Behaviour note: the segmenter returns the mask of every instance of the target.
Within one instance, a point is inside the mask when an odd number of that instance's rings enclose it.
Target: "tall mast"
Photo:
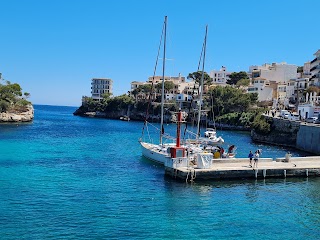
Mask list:
[[[167,20],[167,16],[165,16],[164,27],[164,41],[163,58],[163,67],[162,84],[161,101],[161,116],[160,133],[160,145],[162,145],[163,128],[164,116],[164,91],[165,73],[165,69],[166,51],[166,36]]]
[[[204,47],[203,45],[204,51],[202,66],[202,72],[200,84],[200,89],[199,104],[198,117],[197,134],[197,139],[199,138],[200,134],[200,129],[201,111],[201,107],[203,95],[203,90],[204,72],[205,62],[206,50],[206,46],[207,36],[208,26],[206,26],[205,36],[204,43]]]

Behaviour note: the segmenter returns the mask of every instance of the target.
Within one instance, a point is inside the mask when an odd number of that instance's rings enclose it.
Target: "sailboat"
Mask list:
[[[173,160],[179,158],[179,164],[186,166],[191,162],[197,162],[198,155],[205,155],[210,158],[212,154],[208,152],[205,146],[209,142],[199,137],[200,135],[200,124],[201,100],[199,104],[198,125],[195,144],[187,141],[183,144],[180,143],[180,127],[182,123],[182,113],[180,109],[177,115],[177,133],[176,138],[170,138],[176,140],[176,142],[170,143],[164,143],[163,138],[164,136],[168,137],[169,136],[164,134],[163,119],[164,121],[164,92],[165,70],[166,41],[167,17],[165,17],[163,35],[164,33],[163,52],[162,84],[161,99],[161,115],[159,144],[153,143],[150,138],[150,142],[143,141],[142,136],[139,140],[141,147],[143,156],[153,161],[164,165],[171,164]],[[202,69],[200,99],[202,99],[203,85],[204,71],[205,53],[207,33],[207,26],[204,44],[203,48],[204,52],[203,63]],[[147,128],[147,117],[146,117],[143,129]]]
[[[161,100],[161,110],[160,131],[159,130],[160,134],[159,144],[157,144],[150,142],[146,142],[141,139],[143,138],[140,138],[139,143],[140,141],[142,151],[142,155],[147,158],[158,163],[163,164],[165,163],[166,159],[170,157],[169,150],[170,146],[173,146],[173,144],[165,144],[163,143],[164,129],[163,125],[164,121],[164,90],[165,72],[165,68],[166,46],[166,42],[167,20],[167,16],[165,16],[163,31],[164,38],[163,45],[163,58],[162,79]],[[147,120],[146,118],[143,130],[147,124]]]

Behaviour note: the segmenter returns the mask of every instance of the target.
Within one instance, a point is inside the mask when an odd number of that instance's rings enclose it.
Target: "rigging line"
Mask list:
[[[202,58],[203,52],[204,54],[205,43],[203,42],[202,50],[200,56],[197,70],[198,72],[200,70],[200,66]]]
[[[156,61],[153,74],[151,87],[150,92],[148,98],[148,104],[147,106],[145,119],[144,124],[142,131],[142,136],[144,132],[144,127],[146,124],[147,119],[148,121],[149,113],[149,109],[151,104],[152,96],[154,89],[154,80],[157,68],[159,58],[162,42],[163,37],[165,29],[165,24],[164,22],[161,35],[160,40],[160,41],[157,54]]]
[[[191,112],[191,108],[193,104],[194,100],[195,97],[194,97],[196,90],[196,81],[194,81],[194,84],[192,92],[191,99],[188,111],[189,116]],[[200,57],[198,66],[197,71],[198,73],[199,71],[200,63],[202,58],[203,50],[203,46],[202,49]],[[186,131],[188,126],[188,122],[186,122],[185,127],[183,138],[184,139],[185,139]],[[199,87],[198,89],[198,96],[199,94]]]
[[[163,54],[163,58],[162,79],[163,77],[162,82],[161,101],[161,124],[160,122],[161,127],[160,140],[159,139],[160,145],[162,145],[162,137],[164,133],[164,128],[163,124],[164,116],[164,92],[165,74],[165,69],[166,51],[166,41],[167,23],[167,16],[165,16],[164,27],[164,39]]]
[[[206,41],[206,37],[205,35],[204,41],[203,43],[201,52],[198,65],[197,72],[199,72],[201,63],[203,56],[203,54],[205,59],[205,55],[204,51],[205,53]],[[193,89],[190,103],[188,111],[188,114],[190,114],[192,105],[193,103],[196,87],[196,84],[195,83]],[[184,132],[183,139],[185,139],[187,127],[188,127],[188,122],[186,122]],[[200,81],[199,83],[198,92],[198,97],[199,95],[200,85]],[[204,64],[204,59],[203,62]]]
[[[200,83],[201,88],[199,100],[200,100],[199,103],[198,122],[197,135],[199,138],[200,134],[200,128],[201,112],[201,103],[202,99],[203,91],[204,69],[205,65],[206,49],[207,38],[208,26],[206,26],[205,36],[204,41],[204,50],[202,64],[202,70],[201,81],[201,85]]]

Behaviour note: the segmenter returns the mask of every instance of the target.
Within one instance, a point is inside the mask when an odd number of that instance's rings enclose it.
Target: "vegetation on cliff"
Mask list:
[[[252,122],[252,127],[256,133],[263,135],[266,135],[270,133],[271,131],[271,125],[272,123],[270,119],[269,118],[265,118],[260,112],[254,119],[253,124]]]
[[[116,111],[120,111],[124,109],[127,109],[129,106],[134,104],[134,99],[128,95],[126,94],[111,98],[111,94],[105,94],[101,97],[103,97],[100,101],[96,101],[93,99],[89,97],[87,97],[85,101],[79,109],[79,111],[84,113],[87,112],[99,112],[104,113],[102,112]]]
[[[203,109],[207,110],[209,119],[214,119],[218,122],[238,126],[243,126],[249,129],[255,118],[262,110],[255,108],[257,100],[257,94],[249,94],[239,87],[228,86],[224,87],[219,86],[208,88],[208,86],[203,98]],[[103,99],[99,101],[96,101],[91,98],[87,98],[80,108],[75,113],[75,115],[85,115],[86,112],[98,112],[102,113],[107,117],[117,118],[117,113],[119,115],[125,115],[130,109],[130,118],[143,120],[146,113],[152,118],[159,118],[161,109],[158,96],[154,99],[151,105],[147,99],[138,99],[136,95],[143,93],[148,97],[151,90],[151,85],[146,84],[139,87],[130,94],[124,94],[113,98],[108,94],[103,95]],[[169,115],[179,109],[178,103],[173,100],[165,102],[165,115]],[[196,81],[198,81],[201,76],[201,72],[190,73],[188,77]],[[197,108],[196,104],[188,103],[193,105],[188,107],[188,104],[184,104],[185,112]],[[173,82],[168,82],[165,92],[174,88]],[[156,85],[155,90],[160,89]],[[205,75],[206,79],[208,76],[206,73]],[[189,116],[193,116],[193,114],[189,114]],[[207,83],[204,84],[206,87]]]
[[[211,114],[213,110],[213,112],[216,117],[224,115],[230,113],[238,114],[240,113],[247,112],[256,104],[258,97],[257,93],[245,93],[242,89],[236,88],[229,86],[223,87],[220,86],[209,89],[209,92],[205,98],[205,107],[211,109]]]
[[[30,95],[28,92],[22,93],[22,90],[19,84],[15,83],[11,83],[10,81],[6,81],[3,83],[0,82],[0,112],[22,112],[26,111],[28,106],[32,103],[26,100]]]

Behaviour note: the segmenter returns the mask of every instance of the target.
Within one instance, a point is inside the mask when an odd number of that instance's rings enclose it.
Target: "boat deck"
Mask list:
[[[291,177],[297,177],[320,176],[320,156],[315,156],[311,157],[292,157],[288,162],[283,158],[271,159],[273,158],[263,158],[259,159],[257,168],[250,167],[248,158],[230,159],[216,159],[212,160],[211,168],[205,169],[201,169],[196,166],[190,167],[172,168],[166,167],[165,170],[166,175],[182,180],[194,180],[223,179],[234,179],[267,178],[276,177],[280,178]]]

